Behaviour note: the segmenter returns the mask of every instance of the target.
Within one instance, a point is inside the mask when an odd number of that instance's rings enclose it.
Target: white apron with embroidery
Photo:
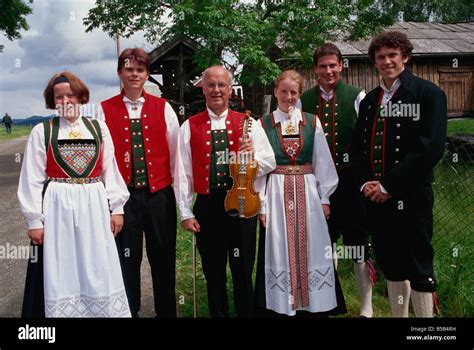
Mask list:
[[[112,232],[111,234],[109,205],[105,188],[102,182],[86,184],[74,184],[50,182],[45,193],[43,203],[44,227],[44,278],[45,312],[46,317],[130,317],[130,313],[122,276],[118,253]],[[62,153],[71,167],[85,167],[88,161],[86,147],[69,147],[66,151],[63,147]],[[85,138],[92,139],[92,135],[81,122],[80,129]]]
[[[289,259],[285,211],[284,184],[285,175],[279,174],[269,174],[265,199],[267,218],[267,223],[265,249],[265,273],[266,307],[273,311],[291,316],[295,315],[296,311],[303,310],[311,312],[322,312],[334,309],[337,305],[335,289],[335,279],[331,243],[326,220],[322,208],[322,197],[325,204],[337,185],[338,178],[322,127],[317,119],[317,127],[315,132],[312,162],[314,173],[304,175],[306,218],[307,232],[307,264],[309,304],[303,308],[301,304],[301,285],[298,286],[298,296],[293,296],[291,292],[290,264]],[[281,122],[283,136],[285,127],[289,121],[286,114],[277,109],[274,113],[275,123]],[[299,133],[298,124],[302,118],[300,110],[296,110],[293,122]],[[296,186],[295,184],[294,209],[298,210],[298,204],[296,200]],[[298,221],[296,213],[296,226]]]

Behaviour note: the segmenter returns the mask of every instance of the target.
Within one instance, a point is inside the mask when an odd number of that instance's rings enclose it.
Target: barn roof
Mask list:
[[[474,22],[455,23],[450,24],[423,22],[397,22],[386,30],[394,30],[403,32],[407,35],[414,47],[413,56],[427,56],[450,55],[454,54],[461,55],[474,55]],[[370,40],[364,40],[355,42],[336,42],[344,57],[356,57],[367,56]]]
[[[163,58],[177,46],[181,44],[189,48],[190,50],[195,51],[201,47],[197,42],[185,36],[177,35],[170,39],[171,40],[166,41],[160,46],[155,49],[149,53],[150,61],[152,63]]]

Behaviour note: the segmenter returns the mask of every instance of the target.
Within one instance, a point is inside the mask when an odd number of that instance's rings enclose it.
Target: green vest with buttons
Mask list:
[[[134,188],[142,188],[148,186],[148,178],[145,155],[142,132],[142,126],[141,119],[130,119],[130,126],[132,138],[132,159],[133,163],[131,185],[132,183]]]
[[[349,146],[353,129],[357,119],[357,114],[353,104],[361,90],[353,86],[345,84],[343,81],[339,80],[334,89],[334,97],[329,101],[324,100],[320,95],[320,89],[318,85],[308,90],[301,97],[302,111],[317,115],[323,127],[330,150],[337,168],[339,169],[348,165],[349,161]]]
[[[210,189],[229,189],[231,182],[229,178],[229,166],[227,156],[231,157],[228,152],[230,152],[226,129],[219,129],[217,130],[212,130],[212,145],[211,149],[210,172]]]

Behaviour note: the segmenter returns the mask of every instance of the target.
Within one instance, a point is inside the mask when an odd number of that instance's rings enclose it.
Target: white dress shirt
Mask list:
[[[386,87],[386,86],[384,82],[382,78],[382,81],[381,79],[380,86],[384,92],[383,94],[381,103],[383,106],[387,104],[391,99],[401,84],[401,82],[399,78],[397,78],[393,83],[390,89]]]

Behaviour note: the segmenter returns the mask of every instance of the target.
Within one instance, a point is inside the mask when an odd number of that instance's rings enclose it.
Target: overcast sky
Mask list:
[[[50,115],[53,111],[45,109],[42,94],[47,82],[54,73],[64,70],[70,71],[76,74],[83,80],[90,90],[90,103],[96,103],[118,93],[118,79],[116,73],[117,56],[115,42],[99,29],[87,34],[82,21],[94,4],[94,0],[35,0],[32,6],[33,13],[26,18],[31,28],[26,32],[22,32],[22,40],[8,41],[4,35],[0,32],[0,44],[6,45],[0,55],[0,118],[7,111],[13,118],[24,118],[34,115]],[[121,39],[121,49],[131,46],[141,47],[150,52],[154,47],[144,41],[142,33],[138,33],[129,39]]]

